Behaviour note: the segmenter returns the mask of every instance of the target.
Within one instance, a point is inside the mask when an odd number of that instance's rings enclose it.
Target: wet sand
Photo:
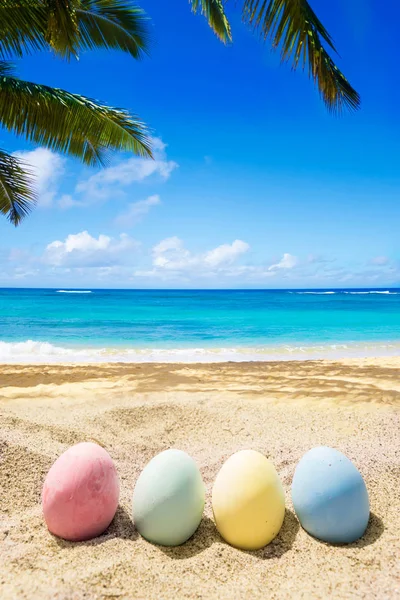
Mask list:
[[[0,366],[0,595],[1,599],[35,598],[79,599],[84,598],[203,599],[304,598],[400,598],[400,357],[329,362],[325,361],[193,365],[171,364],[112,364],[104,365]],[[101,537],[85,543],[69,543],[50,536],[42,519],[40,503],[41,485],[53,461],[71,445],[88,439],[103,444],[115,461],[121,480],[120,506],[112,524]],[[348,546],[331,546],[315,540],[299,527],[290,499],[290,486],[296,463],[309,448],[326,444],[347,453],[361,471],[368,486],[372,512],[369,526],[362,540]],[[213,521],[210,500],[212,484],[221,465],[230,454],[245,447],[261,451],[273,461],[283,481],[287,502],[286,517],[280,534],[269,546],[257,552],[244,552],[228,546],[219,536]],[[208,491],[204,518],[197,532],[185,545],[172,549],[151,545],[138,535],[131,521],[130,501],[135,481],[146,463],[157,453],[172,446],[187,451],[198,462]]]

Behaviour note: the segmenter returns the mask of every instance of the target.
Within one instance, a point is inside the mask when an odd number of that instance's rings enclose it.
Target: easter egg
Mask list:
[[[292,485],[292,498],[295,511],[303,528],[313,536],[327,542],[336,543],[350,543],[361,537],[365,532],[369,518],[369,499],[365,483],[361,474],[352,462],[342,453],[337,450],[327,447],[316,447],[307,452],[301,459],[296,468]]]
[[[251,450],[243,450],[232,455],[223,465],[216,478],[212,493],[212,507],[217,528],[222,537],[230,544],[241,549],[253,550],[261,548],[269,543],[276,537],[283,523],[285,512],[285,500],[282,485],[274,466],[265,456],[258,452]]]
[[[205,487],[199,470],[195,462],[189,455],[182,451],[174,449],[169,449],[155,456],[146,466],[138,478],[133,494],[132,502],[134,523],[140,534],[150,542],[165,546],[176,546],[182,544],[191,537],[198,527],[203,514],[205,499]]]
[[[115,514],[119,499],[119,481],[115,466],[111,458],[105,449],[94,443],[84,442],[73,446],[61,455],[52,466],[45,479],[42,494],[42,506],[45,521],[50,532],[59,537],[72,541],[88,540],[101,534],[110,524]]]

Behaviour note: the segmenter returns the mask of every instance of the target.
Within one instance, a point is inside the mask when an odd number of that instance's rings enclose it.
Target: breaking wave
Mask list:
[[[342,293],[347,294],[357,295],[362,294],[376,294],[393,295],[397,295],[400,293],[387,290],[385,291],[381,291],[377,290],[375,291],[345,291]]]
[[[89,294],[93,292],[90,290],[57,290],[57,293],[76,294]]]
[[[348,294],[355,295],[375,294],[394,295],[399,295],[400,293],[396,291],[382,290],[358,291],[351,291],[337,290],[335,291],[291,291],[288,293],[295,294],[320,295]]]

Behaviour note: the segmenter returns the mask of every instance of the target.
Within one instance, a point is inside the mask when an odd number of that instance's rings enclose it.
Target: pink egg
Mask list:
[[[97,444],[89,442],[84,442],[71,447],[58,458],[49,471],[45,480],[42,493],[42,505],[44,517],[49,531],[59,537],[72,541],[88,540],[101,534],[110,524],[115,514],[119,499],[119,481],[115,465],[107,452]]]

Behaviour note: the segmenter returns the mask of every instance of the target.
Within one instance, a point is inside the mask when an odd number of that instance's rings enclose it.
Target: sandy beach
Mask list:
[[[24,366],[6,365],[0,366],[0,595],[3,600],[22,598],[92,599],[267,598],[391,598],[400,597],[400,513],[398,505],[400,482],[400,357],[333,362],[325,361],[193,365],[171,364],[137,364]],[[101,537],[85,543],[68,543],[50,535],[41,517],[40,497],[43,480],[53,461],[72,444],[87,440],[95,441],[104,446],[115,460],[121,481],[120,507],[112,524]],[[329,445],[342,451],[353,460],[365,478],[370,496],[371,520],[364,538],[348,546],[331,546],[315,540],[299,527],[290,498],[290,486],[296,464],[307,450],[316,445]],[[269,546],[257,552],[244,552],[230,547],[220,538],[213,522],[210,500],[212,483],[225,458],[244,447],[261,451],[273,461],[281,477],[286,495],[286,517],[280,534]],[[190,453],[199,465],[208,491],[204,518],[196,534],[181,548],[163,548],[149,544],[138,535],[131,521],[131,497],[135,482],[146,463],[157,453],[172,446]]]

